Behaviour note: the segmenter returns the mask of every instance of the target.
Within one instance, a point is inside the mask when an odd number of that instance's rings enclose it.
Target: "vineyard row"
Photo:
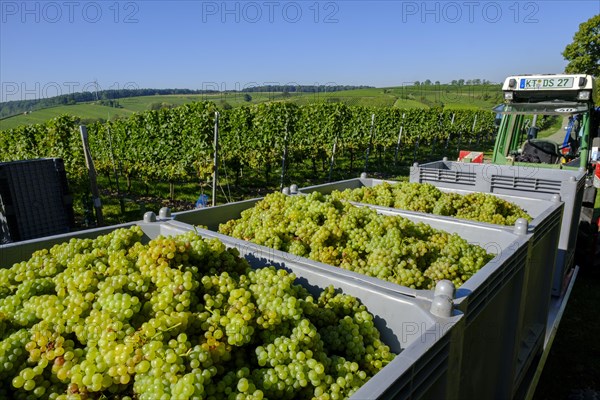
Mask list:
[[[322,103],[302,106],[286,103],[268,103],[219,111],[213,102],[198,102],[177,107],[134,114],[128,118],[88,126],[90,146],[96,167],[101,172],[109,172],[117,162],[123,174],[149,181],[155,180],[174,181],[204,177],[211,174],[216,114],[218,110],[219,147],[222,160],[235,168],[247,167],[256,169],[279,164],[285,150],[297,159],[330,159],[334,153],[356,155],[368,147],[401,148],[418,145],[446,144],[451,140],[474,140],[494,131],[494,116],[492,112],[468,110],[374,108]],[[24,126],[0,132],[0,161],[6,161],[44,157],[63,157],[69,178],[81,178],[86,174],[78,118],[70,116],[61,116],[43,124]]]

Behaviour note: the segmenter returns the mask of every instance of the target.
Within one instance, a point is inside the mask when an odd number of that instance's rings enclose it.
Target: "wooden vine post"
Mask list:
[[[121,215],[125,215],[125,202],[120,190],[119,180],[119,176],[117,166],[115,162],[114,153],[112,143],[112,139],[110,131],[110,126],[107,125],[107,134],[108,138],[111,161],[115,178],[117,193],[119,200]]]
[[[444,151],[446,152],[448,148],[449,143],[451,139],[452,128],[450,130],[447,137]],[[455,119],[455,115],[453,112],[451,120],[451,128],[453,127]],[[446,155],[445,153],[443,154]]]
[[[284,143],[282,158],[281,176],[280,183],[280,190],[282,190],[284,186],[285,174],[286,162],[288,151],[288,119],[286,118],[285,128]]]
[[[81,124],[80,130],[83,146],[84,157],[89,176],[90,182],[90,187],[92,195],[94,210],[95,208],[96,218],[98,226],[102,226],[104,224],[101,200],[99,196],[98,186],[97,185],[96,172],[89,147],[87,127]]]
[[[398,165],[397,164],[398,155],[401,143],[402,136],[404,125],[405,112],[402,115],[402,120],[401,125],[399,131],[396,148],[395,150],[394,161],[394,166]]]
[[[216,205],[217,184],[218,180],[218,151],[219,145],[218,141],[219,131],[219,112],[215,112],[214,133],[214,147],[213,170],[213,176],[212,199],[212,206]]]
[[[371,121],[370,138],[366,153],[364,171],[365,173],[368,172],[368,162],[369,156],[373,141],[374,131],[374,124],[375,116],[374,112],[371,116]]]

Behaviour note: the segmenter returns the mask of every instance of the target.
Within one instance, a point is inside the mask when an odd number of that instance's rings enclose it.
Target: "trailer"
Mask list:
[[[410,182],[430,183],[441,188],[460,190],[474,190],[501,195],[514,195],[543,200],[559,195],[564,203],[557,257],[554,264],[553,290],[547,317],[547,324],[542,353],[531,366],[517,393],[519,398],[531,398],[547,358],[579,270],[575,260],[578,251],[590,260],[594,259],[594,244],[597,237],[599,216],[594,214],[600,170],[600,108],[594,104],[596,89],[594,76],[582,74],[540,74],[536,75],[517,75],[507,77],[502,85],[504,104],[494,109],[501,117],[490,163],[474,163],[452,162],[446,159],[422,165],[416,164],[411,168]],[[561,119],[561,131],[549,137],[538,137],[543,120]]]

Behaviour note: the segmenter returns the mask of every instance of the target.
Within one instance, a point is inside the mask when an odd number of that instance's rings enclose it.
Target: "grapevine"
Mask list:
[[[245,164],[253,168],[266,168],[267,176],[271,166],[279,164],[286,134],[288,138],[289,149],[296,159],[324,160],[331,155],[333,143],[337,141],[340,151],[350,153],[351,163],[367,145],[370,139],[371,114],[375,114],[375,128],[373,145],[390,148],[396,144],[400,125],[403,127],[402,146],[414,145],[417,140],[422,144],[446,139],[450,136],[464,140],[475,139],[494,130],[494,113],[478,111],[476,130],[472,133],[472,125],[476,111],[469,110],[443,111],[439,109],[424,110],[350,106],[339,104],[316,103],[302,106],[286,103],[269,103],[221,111],[221,153],[225,161],[239,168]],[[206,176],[212,154],[215,104],[211,102],[198,102],[168,109],[138,113],[105,124],[95,123],[88,126],[90,146],[98,172],[108,174],[112,173],[113,160],[119,165],[129,181],[134,175],[146,182],[157,181],[175,181]],[[0,132],[0,161],[7,161],[45,157],[63,157],[69,178],[82,178],[86,173],[77,118],[65,115],[51,120],[44,124],[24,126]],[[453,115],[455,122],[450,124]]]

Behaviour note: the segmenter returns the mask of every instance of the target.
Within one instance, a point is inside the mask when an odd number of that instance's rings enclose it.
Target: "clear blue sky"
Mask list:
[[[12,1],[0,0],[0,101],[28,99],[91,89],[96,79],[101,89],[129,87],[148,88],[233,89],[260,84],[323,84],[397,86],[418,80],[486,79],[496,82],[513,73],[560,73],[566,64],[561,55],[581,23],[600,12],[600,1],[365,1],[279,1],[275,0],[253,1]]]

